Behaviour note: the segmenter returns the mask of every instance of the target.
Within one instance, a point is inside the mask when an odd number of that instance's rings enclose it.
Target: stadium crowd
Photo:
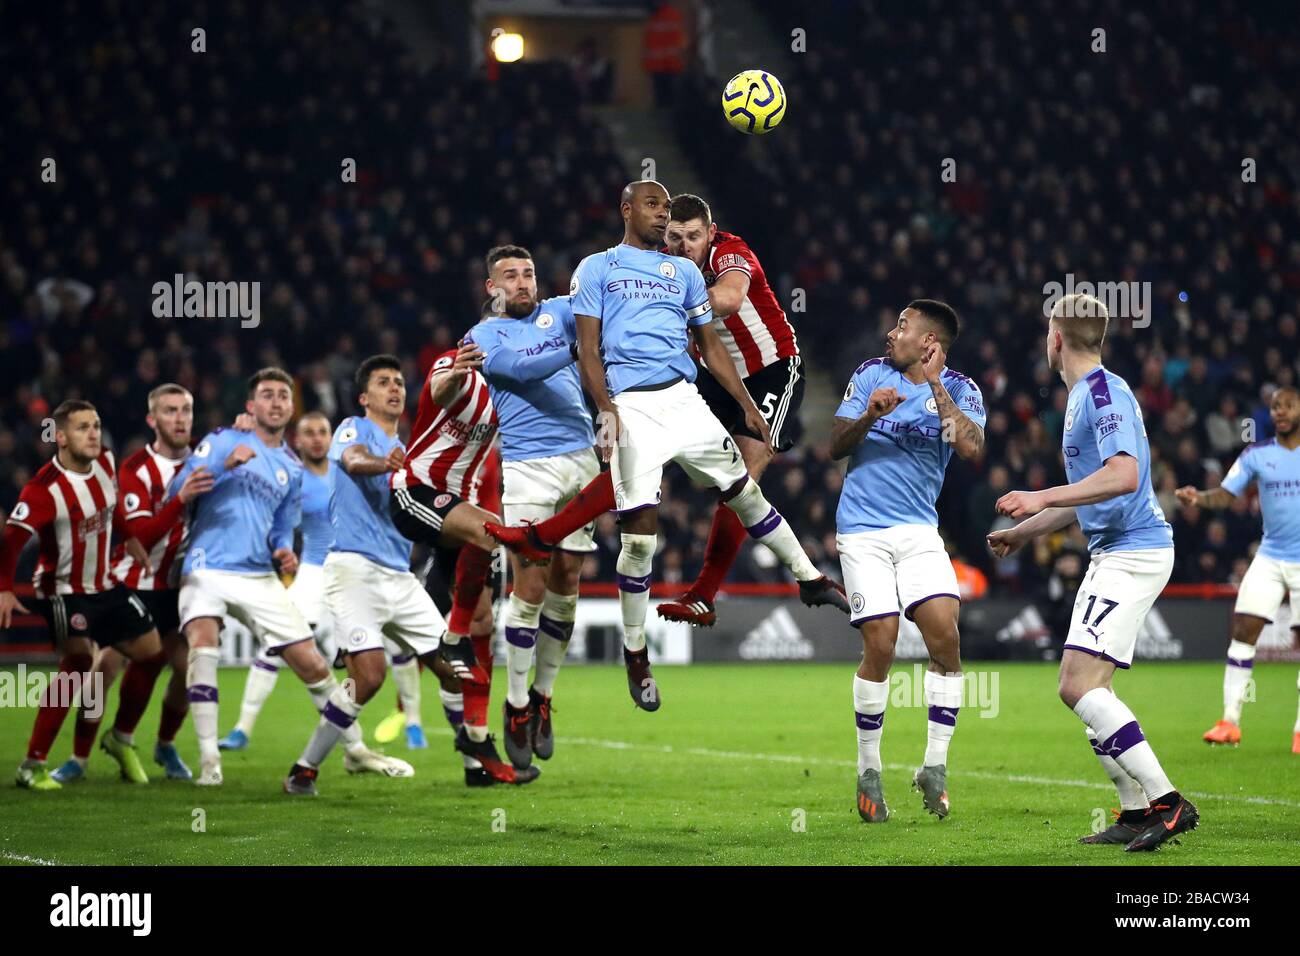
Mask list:
[[[1079,536],[1062,535],[1027,554],[995,563],[982,543],[1002,491],[1058,483],[1065,390],[1042,361],[1044,283],[1054,280],[1151,282],[1149,312],[1113,322],[1106,362],[1139,387],[1154,457],[1153,479],[1177,533],[1176,581],[1236,581],[1260,531],[1253,501],[1216,515],[1177,510],[1172,493],[1179,484],[1213,485],[1248,437],[1268,437],[1267,397],[1272,386],[1296,383],[1300,341],[1293,299],[1300,286],[1300,202],[1294,90],[1300,87],[1300,26],[1238,2],[1225,32],[1209,33],[1187,18],[1179,34],[1154,32],[1144,14],[1118,1],[1062,3],[1051,15],[1055,44],[1022,42],[1028,25],[1010,0],[944,6],[944,16],[918,17],[916,5],[837,3],[797,7],[759,0],[775,30],[807,29],[808,51],[784,79],[792,113],[778,134],[744,143],[718,119],[717,77],[690,75],[676,115],[717,205],[758,252],[787,304],[802,289],[807,309],[793,312],[806,362],[843,383],[859,361],[880,354],[883,334],[907,299],[925,294],[951,300],[967,323],[950,363],[979,382],[989,409],[987,457],[975,466],[954,460],[939,514],[953,551],[1003,590],[1042,587]],[[5,79],[0,128],[15,170],[0,187],[0,511],[53,450],[44,421],[62,398],[92,399],[120,455],[144,441],[145,394],[164,380],[184,383],[197,397],[196,433],[228,421],[242,406],[244,379],[253,368],[282,364],[297,376],[301,410],[320,409],[336,420],[355,410],[350,377],[362,357],[381,350],[404,357],[411,404],[432,358],[475,322],[481,304],[482,251],[509,240],[533,249],[543,295],[567,292],[572,265],[613,241],[621,226],[612,202],[628,175],[562,62],[504,69],[495,83],[443,60],[420,69],[385,19],[328,3],[234,2],[205,9],[208,52],[191,54],[189,26],[159,7],[128,19],[110,2],[101,21],[65,1],[13,9],[0,48],[22,66]],[[827,457],[829,422],[807,421],[804,444],[776,461],[763,483],[821,568],[837,577],[834,512],[843,469]],[[714,503],[674,472],[665,487],[658,578],[691,580],[702,557]],[[260,320],[155,317],[153,285],[179,274],[204,281],[260,281]],[[612,580],[619,539],[607,515],[590,573]],[[779,569],[753,548],[738,561],[733,580],[776,580]],[[1096,26],[1106,27],[1106,53],[1091,52]],[[344,159],[356,159],[356,183],[341,181]],[[940,179],[944,158],[956,158],[955,182]],[[44,159],[56,161],[57,181],[42,181]],[[834,32],[842,40],[832,53],[816,41]]]
[[[1271,436],[1266,403],[1273,387],[1297,383],[1300,354],[1295,298],[1300,290],[1300,144],[1294,136],[1300,80],[1300,23],[1282,9],[1228,1],[1210,18],[1189,17],[1187,4],[1067,1],[1031,14],[1014,2],[895,4],[854,0],[799,5],[757,0],[777,36],[806,44],[782,75],[791,113],[776,133],[744,141],[715,119],[721,78],[696,72],[678,117],[679,140],[705,174],[725,227],[747,236],[788,304],[803,298],[807,310],[795,316],[805,357],[843,384],[859,362],[883,352],[883,336],[912,297],[933,296],[952,302],[966,323],[949,363],[979,382],[989,410],[987,456],[976,466],[954,459],[940,504],[940,525],[957,554],[987,571],[996,589],[1045,587],[1062,549],[1084,547],[1081,535],[1062,535],[1031,553],[996,563],[983,545],[998,495],[1011,488],[1039,488],[1064,481],[1059,449],[1067,392],[1043,361],[1046,282],[1150,282],[1149,310],[1113,320],[1104,361],[1138,390],[1153,450],[1153,479],[1177,538],[1176,582],[1239,581],[1260,534],[1257,504],[1243,500],[1221,514],[1179,510],[1172,495],[1178,485],[1214,486],[1246,442]],[[834,487],[832,469],[815,443],[804,447],[801,461],[775,464],[805,471],[795,485]],[[805,530],[821,539],[833,528],[812,499],[801,499]],[[826,435],[826,423],[809,423],[814,436]]]

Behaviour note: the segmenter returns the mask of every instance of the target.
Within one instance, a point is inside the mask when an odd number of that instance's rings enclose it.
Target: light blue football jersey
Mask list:
[[[1258,487],[1264,534],[1258,553],[1282,562],[1300,562],[1300,448],[1288,451],[1274,439],[1249,445],[1242,453],[1224,478],[1221,486],[1235,496],[1241,496],[1253,481]]]
[[[857,448],[853,450],[837,509],[837,531],[844,533],[879,530],[904,525],[938,525],[936,504],[953,451],[951,443],[943,440],[942,424],[931,387],[925,382],[914,384],[882,357],[861,364],[852,377],[835,417],[857,419],[866,411],[871,393],[878,388],[893,387],[904,400],[887,417],[877,420]],[[940,379],[959,410],[982,428],[987,417],[979,388],[971,379],[945,366]]]
[[[261,442],[256,433],[224,428],[209,433],[197,446],[174,477],[168,491],[169,498],[177,492],[190,473],[202,465],[215,477],[212,490],[191,502],[192,514],[190,536],[182,568],[183,575],[206,569],[248,573],[273,572],[272,551],[292,547],[294,529],[300,526],[303,466],[286,443],[273,448]],[[253,449],[256,457],[228,471],[223,463],[234,448],[241,444]]]
[[[334,469],[327,460],[327,473],[323,476],[317,475],[304,466],[302,485],[302,512],[300,528],[302,539],[300,561],[305,564],[322,565],[330,549],[333,537],[329,511],[329,505],[334,476]]]
[[[487,381],[497,415],[504,461],[517,461],[548,457],[592,447],[596,440],[571,347],[576,341],[576,327],[568,295],[544,300],[527,318],[491,317],[480,322],[464,337],[478,345],[485,355],[482,371]]]
[[[1099,470],[1107,459],[1123,452],[1138,461],[1138,486],[1134,492],[1094,504],[1076,506],[1076,515],[1083,532],[1089,536],[1089,551],[1124,551],[1173,547],[1172,531],[1157,500],[1151,482],[1149,444],[1137,400],[1123,379],[1099,365],[1076,383],[1068,395],[1062,442],[1067,479],[1073,485]]]
[[[386,457],[393,448],[403,446],[398,436],[388,436],[378,424],[365,417],[350,417],[343,420],[336,429],[328,456],[333,465],[334,478],[329,505],[329,518],[333,534],[331,551],[358,553],[383,566],[400,571],[409,571],[411,544],[394,526],[389,511],[389,473],[366,476],[349,475],[342,463],[343,452],[351,445],[359,444],[376,457]]]
[[[609,392],[614,396],[630,388],[666,383],[678,377],[693,383],[698,370],[688,353],[687,326],[707,325],[713,318],[704,277],[696,265],[688,259],[622,244],[583,259],[573,276],[570,290],[573,314],[592,316],[601,320],[601,347]]]

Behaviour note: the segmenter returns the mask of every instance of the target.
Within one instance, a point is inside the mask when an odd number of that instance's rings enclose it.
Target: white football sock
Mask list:
[[[513,592],[508,601],[504,624],[504,631],[507,644],[507,666],[508,672],[507,701],[513,708],[525,708],[528,703],[528,675],[532,666],[542,605],[525,602]]]
[[[393,678],[398,690],[407,726],[421,725],[421,707],[420,664],[415,656],[404,656],[400,659],[394,656],[391,663]]]
[[[467,723],[464,726],[470,740],[476,742],[481,742],[487,739],[488,734],[488,730],[487,726],[472,725]]]
[[[1132,777],[1111,757],[1102,752],[1095,731],[1090,726],[1085,729],[1094,752],[1098,758],[1103,769],[1115,785],[1122,810],[1145,810],[1150,802],[1138,782]]]
[[[742,490],[724,503],[735,512],[746,528],[750,536],[768,547],[791,572],[798,581],[814,580],[822,576],[808,557],[790,526],[764,496],[757,482],[750,479]]]
[[[298,761],[301,765],[316,768],[320,766],[348,729],[353,726],[360,708],[341,684],[336,684],[329,694],[321,714],[321,718]]]
[[[573,631],[579,594],[561,595],[548,589],[543,600],[536,650],[536,665],[533,686],[541,696],[548,697],[552,695],[556,676],[565,657]]]
[[[464,718],[464,709],[463,694],[459,692],[450,692],[440,687],[439,693],[444,711],[444,715],[453,730],[458,731],[463,724]]]
[[[1224,720],[1239,725],[1246,690],[1253,676],[1253,664],[1256,653],[1255,645],[1233,640],[1228,648],[1223,684]]]
[[[1103,754],[1114,758],[1121,768],[1134,778],[1152,800],[1175,790],[1162,768],[1131,710],[1110,691],[1105,688],[1095,688],[1081,697],[1073,709],[1086,726],[1094,729]]]
[[[319,712],[323,713],[332,693],[337,688],[346,695],[344,687],[331,673],[315,684],[304,684],[311,696],[313,704]],[[367,749],[364,744],[362,730],[359,724],[354,719],[344,727],[343,736],[346,752],[353,753]]]
[[[217,676],[219,650],[214,647],[198,647],[190,649],[188,657],[187,680],[187,695],[190,702],[190,710],[198,741],[201,762],[220,761],[220,752],[217,744],[219,711]]]
[[[279,669],[273,664],[267,663],[259,656],[248,671],[240,709],[240,718],[235,728],[251,738],[254,725],[266,700],[275,687],[278,679]]]
[[[853,682],[853,694],[858,740],[858,774],[870,768],[879,772],[882,768],[880,750],[886,704],[888,697],[888,681],[872,682],[855,675]]]
[[[623,533],[621,537],[622,546],[616,564],[619,598],[624,630],[624,644],[627,650],[635,652],[645,648],[644,626],[649,604],[652,563],[657,543],[657,536]]]
[[[924,673],[923,683],[925,700],[928,708],[928,741],[922,766],[935,766],[946,765],[949,745],[955,731],[956,722],[963,696],[964,680],[961,674],[946,675],[928,671]]]

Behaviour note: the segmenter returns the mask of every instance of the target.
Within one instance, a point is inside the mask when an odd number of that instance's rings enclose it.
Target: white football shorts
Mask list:
[[[1174,564],[1173,548],[1151,549],[1094,553],[1077,594],[1065,647],[1104,658],[1119,668],[1128,669],[1132,663],[1138,634],[1147,614],[1169,580]]]
[[[324,600],[324,570],[322,565],[300,563],[292,583],[288,589],[290,598],[306,620],[314,627],[322,623],[327,613]]]
[[[850,605],[850,624],[855,627],[869,620],[904,614],[910,621],[917,606],[934,597],[946,596],[961,600],[956,575],[937,528],[929,525],[901,525],[894,528],[838,534],[836,538],[844,584]]]
[[[681,381],[664,389],[622,392],[613,399],[619,413],[621,432],[618,447],[610,462],[617,510],[625,512],[658,505],[663,466],[670,461],[676,462],[694,483],[726,490],[743,481],[748,473],[743,459],[732,438],[710,409],[693,383]]]
[[[179,602],[181,628],[194,619],[206,617],[225,618],[228,614],[246,626],[265,650],[275,653],[284,646],[314,637],[311,627],[289,596],[288,590],[274,573],[245,573],[208,569],[194,570],[182,578]]]
[[[445,621],[429,595],[412,572],[387,568],[356,552],[330,552],[325,561],[325,600],[333,619],[333,636],[339,648],[348,653],[385,649],[384,637],[416,656],[436,650],[447,629]]]
[[[504,487],[502,499],[504,523],[509,526],[519,525],[528,521],[537,522],[551,517],[563,508],[576,494],[599,474],[599,461],[593,449],[580,449],[559,455],[534,459],[504,462],[502,467]],[[593,523],[570,534],[559,543],[558,548],[572,552],[590,552],[596,550]]]
[[[1257,553],[1240,583],[1234,613],[1262,618],[1272,623],[1284,599],[1289,593],[1294,621],[1300,613],[1300,563],[1284,562]]]

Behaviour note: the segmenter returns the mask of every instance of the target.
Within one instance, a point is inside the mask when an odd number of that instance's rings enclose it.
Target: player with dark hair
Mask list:
[[[114,647],[129,660],[146,665],[131,690],[147,704],[154,682],[167,659],[153,618],[139,596],[111,578],[111,537],[118,536],[137,560],[148,562],[147,548],[156,542],[143,542],[132,535],[119,502],[113,453],[103,448],[101,421],[93,404],[82,400],[67,400],[54,409],[56,453],[25,486],[5,526],[0,545],[0,630],[10,627],[14,610],[28,612],[14,594],[14,576],[20,552],[31,537],[39,542],[39,555],[34,575],[35,609],[47,622],[60,655],[58,675],[43,695],[24,760],[15,778],[19,787],[41,791],[61,789],[46,768],[47,754],[62,725],[79,683],[83,702],[92,710],[103,706],[94,681],[87,681],[94,659],[94,644]]]
[[[289,596],[311,628],[322,656],[328,663],[336,659],[330,618],[325,607],[323,565],[333,539],[329,511],[334,476],[328,453],[332,434],[329,419],[321,410],[304,413],[296,422],[293,445],[303,465],[302,508],[298,532],[301,539],[298,568],[288,589]],[[237,725],[217,743],[221,750],[241,750],[247,747],[262,707],[276,685],[283,664],[279,657],[262,647],[248,670]],[[345,762],[351,770],[372,769],[383,773],[381,766],[362,767],[361,748],[355,748],[358,758],[345,757]]]
[[[487,254],[490,314],[466,336],[485,352],[483,370],[497,410],[503,454],[503,519],[510,525],[552,517],[599,474],[593,429],[575,362],[576,330],[569,297],[561,296],[539,302],[534,264],[530,252],[520,246],[498,246]],[[553,752],[551,693],[573,631],[582,559],[596,549],[590,523],[560,541],[548,560],[533,562],[515,557],[514,584],[506,612],[508,687],[504,710],[506,752],[516,768],[528,767],[534,754],[548,760]],[[535,679],[528,680],[535,661]]]
[[[1289,593],[1292,631],[1300,631],[1300,507],[1297,502],[1300,474],[1300,391],[1289,386],[1276,389],[1270,399],[1270,413],[1276,437],[1247,446],[1217,488],[1202,491],[1186,485],[1175,491],[1182,506],[1215,509],[1227,508],[1254,483],[1258,489],[1263,522],[1263,539],[1239,587],[1232,623],[1223,684],[1223,717],[1202,736],[1207,743],[1236,745],[1241,742],[1240,718],[1255,659],[1257,641],[1265,625],[1272,622]],[[1300,713],[1293,728],[1292,752],[1300,755]]]
[[[865,652],[852,685],[858,737],[858,810],[864,822],[885,822],[889,815],[882,788],[880,744],[901,612],[918,626],[931,660],[923,684],[928,713],[928,741],[923,761],[912,782],[922,792],[925,809],[941,818],[948,816],[947,757],[963,695],[958,623],[960,603],[957,578],[937,528],[936,504],[951,457],[976,458],[983,453],[985,413],[980,390],[972,380],[946,366],[947,353],[961,329],[954,309],[932,298],[910,301],[887,336],[886,355],[861,364],[850,380],[832,425],[831,459],[851,457],[836,515],[838,548],[854,626],[861,632]]]
[[[205,467],[215,475],[213,489],[193,504],[191,539],[183,560],[180,601],[181,626],[190,646],[187,687],[200,753],[199,786],[220,786],[223,778],[217,732],[219,636],[227,613],[247,625],[262,645],[285,661],[305,685],[318,712],[325,710],[338,683],[314,643],[314,634],[275,572],[293,574],[299,561],[292,547],[294,529],[300,524],[302,465],[283,437],[294,410],[293,379],[280,368],[263,368],[250,377],[246,410],[254,419],[253,430],[218,429],[208,434],[196,447],[173,482],[173,489],[198,467]],[[348,731],[350,753],[361,753],[360,729],[353,727]],[[403,766],[394,761],[388,775],[403,775]]]
[[[527,783],[537,775],[537,768],[519,772],[501,760],[487,726],[488,688],[488,662],[478,659],[491,650],[482,639],[476,654],[472,630],[491,568],[495,543],[484,530],[485,523],[498,521],[498,514],[485,506],[498,496],[488,467],[497,433],[497,416],[488,384],[480,371],[485,356],[477,344],[469,340],[435,358],[423,387],[403,466],[391,474],[389,506],[395,528],[408,539],[432,547],[459,547],[448,627],[437,652],[464,688],[464,733],[457,736],[456,747],[464,755],[480,763],[498,782]]]

